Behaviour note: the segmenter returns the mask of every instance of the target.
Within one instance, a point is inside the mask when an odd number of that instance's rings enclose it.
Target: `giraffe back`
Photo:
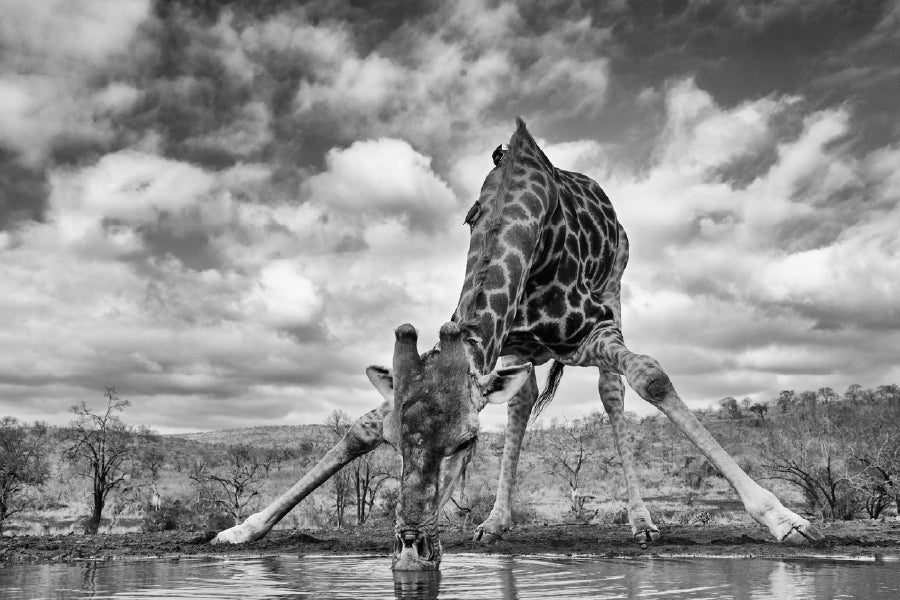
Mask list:
[[[609,199],[597,183],[583,174],[556,169],[559,202],[543,230],[536,258],[527,274],[524,292],[519,301],[514,325],[504,345],[504,353],[515,353],[530,358],[565,356],[577,349],[599,322],[613,318],[613,309],[607,301],[611,281],[617,285],[627,258],[627,239]]]

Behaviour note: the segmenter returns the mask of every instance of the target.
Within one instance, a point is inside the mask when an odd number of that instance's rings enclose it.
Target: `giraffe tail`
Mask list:
[[[564,365],[558,361],[553,361],[547,376],[544,389],[539,396],[533,407],[530,419],[532,423],[539,417],[541,413],[552,400],[556,392],[563,373]]]

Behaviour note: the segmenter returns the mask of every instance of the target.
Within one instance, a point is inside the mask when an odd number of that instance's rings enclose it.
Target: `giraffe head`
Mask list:
[[[417,332],[411,324],[397,328],[392,371],[381,367],[371,366],[366,372],[375,387],[394,407],[384,422],[384,437],[400,454],[402,462],[399,503],[397,507],[393,562],[394,570],[437,570],[441,557],[438,524],[440,513],[474,452],[479,428],[479,412],[489,402],[503,402],[513,396],[532,372],[530,364],[499,370],[482,377],[472,375],[463,332],[454,322],[441,326],[438,347],[420,355],[417,349]]]

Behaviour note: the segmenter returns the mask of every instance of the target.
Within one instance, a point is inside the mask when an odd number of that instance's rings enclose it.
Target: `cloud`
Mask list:
[[[134,420],[171,428],[219,427],[244,422],[319,421],[336,406],[357,414],[379,402],[362,373],[366,364],[390,362],[393,328],[406,321],[418,326],[424,350],[454,309],[462,283],[468,233],[461,221],[489,169],[492,148],[508,140],[519,113],[557,166],[592,175],[610,195],[633,244],[623,292],[626,338],[635,349],[658,357],[691,402],[748,394],[762,400],[779,389],[881,383],[900,374],[890,359],[899,340],[896,328],[898,150],[893,81],[896,9],[881,3],[846,11],[839,2],[791,3],[775,7],[742,3],[594,4],[501,3],[467,0],[455,3],[245,3],[95,2],[10,3],[0,27],[0,306],[7,325],[0,332],[0,411],[65,420],[64,407],[111,384],[135,401]],[[590,370],[569,369],[555,414],[577,415],[597,406]],[[502,423],[503,409],[485,421]]]
[[[403,220],[411,230],[428,231],[444,227],[448,214],[459,207],[449,187],[432,173],[429,158],[417,152],[404,140],[383,139],[356,142],[346,149],[332,149],[326,156],[327,170],[310,178],[306,184],[312,201],[332,214],[363,220],[391,217]]]
[[[607,186],[632,242],[632,260],[626,274],[625,323],[627,339],[647,353],[653,347],[677,373],[701,368],[710,383],[694,389],[728,389],[728,381],[743,380],[757,389],[773,389],[784,376],[824,377],[834,385],[848,384],[862,373],[888,372],[893,365],[889,356],[852,346],[867,331],[893,329],[898,321],[894,280],[900,264],[894,233],[900,222],[895,200],[900,192],[892,176],[880,167],[892,152],[886,148],[859,158],[844,141],[854,116],[844,108],[805,113],[794,97],[766,97],[728,109],[720,106],[688,79],[672,86],[666,94],[667,122],[657,145],[657,162],[642,178],[615,172]],[[752,179],[733,186],[721,174],[736,157],[767,151],[774,147],[774,156]],[[778,121],[799,110],[793,119],[802,118],[800,130],[778,128]]]

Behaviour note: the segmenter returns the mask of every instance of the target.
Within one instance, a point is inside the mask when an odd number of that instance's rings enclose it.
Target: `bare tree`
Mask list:
[[[107,387],[105,391],[106,408],[97,413],[92,412],[84,401],[70,409],[76,416],[64,434],[68,444],[63,456],[76,466],[78,475],[89,478],[92,484],[91,492],[92,512],[85,525],[86,533],[95,534],[99,527],[104,509],[111,491],[123,486],[136,467],[136,458],[139,446],[138,438],[150,435],[146,430],[137,430],[126,425],[117,414],[129,406],[131,402],[119,398],[114,387]]]
[[[212,467],[202,459],[196,462],[188,477],[198,484],[198,496],[201,500],[219,506],[233,519],[235,525],[240,524],[246,514],[247,509],[258,495],[261,485],[267,478],[272,467],[278,463],[279,449],[263,450],[247,445],[228,446],[225,462]]]
[[[893,502],[900,510],[900,403],[883,396],[876,403],[859,406],[855,412],[854,419],[858,432],[853,442],[848,446],[848,450],[858,471],[855,483],[863,499],[863,506],[870,518],[876,518]]]
[[[12,417],[0,418],[0,533],[7,519],[29,508],[34,503],[34,498],[29,491],[43,486],[49,476],[49,469],[45,457],[46,448],[44,444],[47,430],[46,425],[37,422],[29,426]]]
[[[851,519],[859,506],[854,479],[854,474],[848,459],[847,446],[853,434],[836,424],[842,422],[833,405],[830,413],[817,409],[814,403],[814,393],[803,392],[800,398],[813,396],[813,404],[807,404],[804,409],[788,418],[779,429],[770,431],[769,442],[763,453],[763,465],[771,474],[771,478],[785,480],[800,488],[810,508],[819,510],[824,518]]]
[[[386,482],[396,478],[392,460],[395,455],[383,448],[379,448],[374,451],[355,459],[348,467],[353,475],[354,488],[356,496],[357,518],[357,526],[365,523],[372,510],[379,491]]]
[[[561,424],[553,423],[545,436],[549,451],[546,459],[549,467],[548,473],[563,479],[570,490],[571,500],[571,510],[578,519],[583,515],[584,505],[589,496],[583,495],[582,484],[586,469],[590,463],[599,462],[599,467],[604,470],[614,461],[614,457],[602,457],[596,442],[599,437],[599,431],[602,417],[597,415],[590,416],[570,422],[564,419]]]
[[[335,523],[338,529],[343,528],[346,508],[352,502],[351,493],[351,483],[352,475],[349,465],[333,475],[330,480],[334,495]],[[326,418],[325,425],[333,435],[335,440],[341,439],[349,430],[351,426],[350,417],[343,411],[336,409]]]

